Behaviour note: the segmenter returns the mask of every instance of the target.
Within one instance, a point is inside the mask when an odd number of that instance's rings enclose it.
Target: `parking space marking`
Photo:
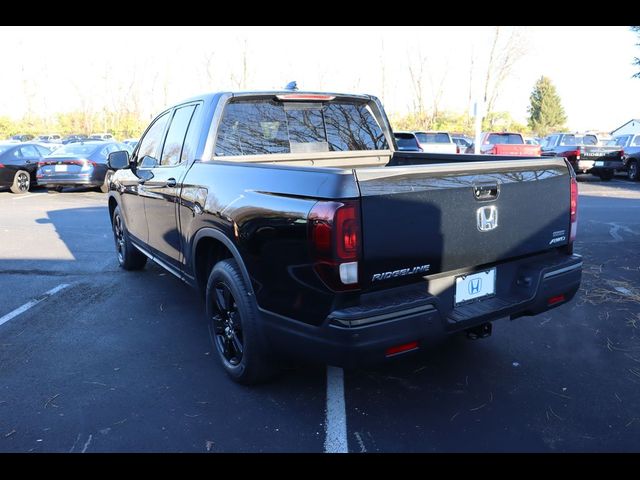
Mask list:
[[[16,200],[30,198],[37,196],[41,196],[46,194],[42,193],[33,193],[31,194],[23,195],[19,196],[15,196],[11,197],[13,199],[11,200]]]
[[[70,285],[68,284],[61,284],[44,293],[40,298],[34,299],[19,307],[7,314],[0,318],[0,326],[12,319],[23,313],[39,303],[64,289]]]
[[[325,428],[326,428],[325,449],[325,453],[348,453],[345,400],[344,389],[344,376],[342,368],[327,366],[327,398]]]

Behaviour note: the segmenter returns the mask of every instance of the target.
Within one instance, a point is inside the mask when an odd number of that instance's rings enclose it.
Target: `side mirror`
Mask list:
[[[116,170],[125,169],[130,167],[129,158],[129,153],[124,150],[120,151],[112,152],[108,155],[108,159],[107,162],[110,169]]]

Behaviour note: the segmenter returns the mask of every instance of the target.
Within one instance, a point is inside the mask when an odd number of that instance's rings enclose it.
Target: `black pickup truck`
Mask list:
[[[573,253],[578,194],[574,172],[565,159],[464,155],[399,152],[381,103],[373,96],[276,91],[266,92],[209,94],[186,101],[162,112],[147,129],[133,153],[113,152],[108,161],[114,170],[108,201],[119,263],[126,270],[141,269],[149,257],[177,277],[202,290],[214,346],[225,369],[235,381],[247,384],[265,380],[273,373],[276,357],[294,354],[335,365],[350,366],[383,360],[427,347],[446,334],[466,331],[471,338],[491,334],[491,320],[537,314],[569,301],[580,287],[582,259]]]
[[[598,176],[605,181],[611,180],[615,174],[616,170],[623,168],[623,152],[621,148],[614,146],[597,146],[598,140],[595,135],[578,135],[566,133],[553,133],[544,138],[541,147],[541,156],[565,157],[569,162],[577,174],[588,173]]]

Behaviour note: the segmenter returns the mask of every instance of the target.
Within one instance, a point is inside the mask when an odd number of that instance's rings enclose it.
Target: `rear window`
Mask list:
[[[102,147],[102,145],[76,143],[72,144],[68,144],[58,149],[51,153],[51,156],[69,156],[84,155],[88,155],[92,153],[98,149]]]
[[[506,133],[502,134],[491,134],[489,135],[486,143],[493,144],[523,144],[524,142],[522,136],[519,134],[513,134]]]
[[[354,103],[305,103],[291,102],[285,103],[264,100],[235,102],[227,105],[219,128],[215,152],[215,156],[250,155],[289,153],[388,149],[388,145],[380,127],[366,105]]]
[[[395,133],[394,136],[396,140],[397,145],[399,149],[412,148],[418,148],[418,143],[415,136],[413,134],[403,133]]]
[[[445,133],[416,133],[415,135],[420,143],[450,143],[449,135]]]

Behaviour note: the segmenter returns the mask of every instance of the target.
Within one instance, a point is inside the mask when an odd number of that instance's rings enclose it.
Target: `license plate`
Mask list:
[[[495,294],[496,267],[488,270],[472,274],[456,277],[455,305],[459,305],[466,302],[484,297],[490,296]]]
[[[596,167],[600,167],[604,166],[604,162],[602,161],[596,161],[595,164]]]
[[[66,172],[67,170],[67,165],[55,165],[54,170],[56,172]]]

